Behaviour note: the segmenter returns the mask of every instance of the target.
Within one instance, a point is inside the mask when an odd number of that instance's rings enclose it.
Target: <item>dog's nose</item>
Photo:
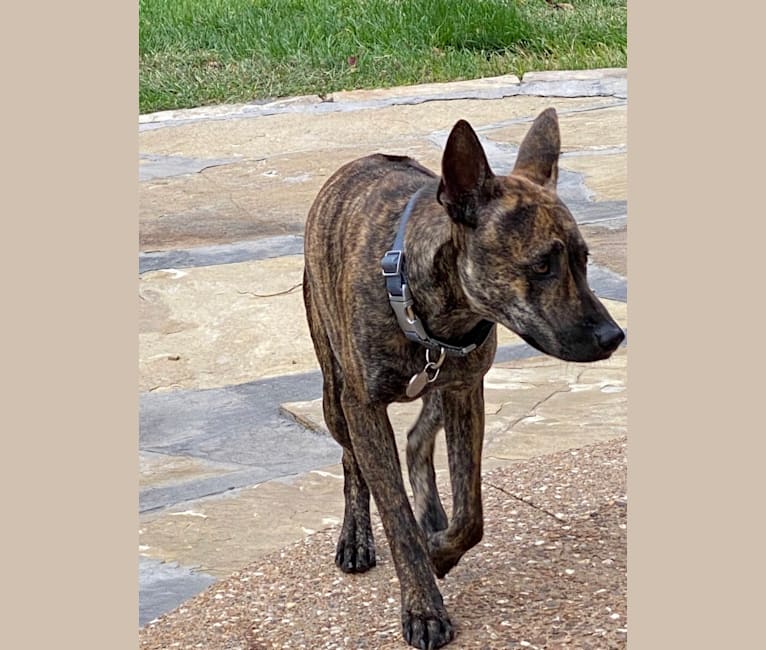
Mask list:
[[[624,332],[620,327],[613,323],[607,321],[601,323],[596,326],[594,333],[597,340],[602,349],[609,351],[615,350],[625,338]]]

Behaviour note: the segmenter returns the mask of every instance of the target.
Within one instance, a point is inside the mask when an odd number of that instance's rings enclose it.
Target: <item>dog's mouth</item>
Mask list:
[[[554,349],[549,345],[544,345],[532,335],[525,333],[518,333],[521,338],[533,348],[543,353],[568,362],[593,362],[608,359],[624,338],[624,334],[614,337],[614,341],[605,346],[601,345],[595,341],[579,341],[575,342],[557,341]]]
[[[624,330],[606,313],[586,314],[573,322],[567,322],[561,315],[552,322],[541,313],[533,313],[528,309],[504,314],[498,321],[515,333],[526,343],[538,352],[564,361],[588,363],[608,359],[624,340]]]

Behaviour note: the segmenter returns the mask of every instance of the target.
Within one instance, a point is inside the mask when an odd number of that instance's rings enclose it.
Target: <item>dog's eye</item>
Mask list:
[[[548,259],[534,263],[531,268],[533,272],[539,275],[547,275],[550,271],[551,267]]]

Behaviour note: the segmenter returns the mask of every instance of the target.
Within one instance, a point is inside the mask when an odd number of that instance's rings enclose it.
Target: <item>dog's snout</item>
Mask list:
[[[597,341],[601,348],[610,352],[616,349],[625,338],[624,332],[619,326],[612,322],[605,321],[596,325],[594,333]]]

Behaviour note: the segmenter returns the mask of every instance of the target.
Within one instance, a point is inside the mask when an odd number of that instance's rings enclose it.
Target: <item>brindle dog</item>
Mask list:
[[[323,410],[328,429],[343,448],[345,515],[334,562],[345,572],[364,572],[376,564],[370,517],[370,491],[380,512],[401,588],[401,616],[404,639],[415,648],[437,648],[451,641],[455,633],[434,577],[443,577],[483,535],[480,471],[484,426],[483,377],[493,363],[497,343],[495,322],[504,325],[540,351],[567,361],[586,362],[608,358],[625,336],[586,283],[588,249],[572,216],[556,193],[560,139],[556,111],[550,107],[538,116],[521,144],[513,171],[507,176],[493,175],[476,133],[464,119],[455,123],[443,153],[441,178],[408,157],[376,154],[346,164],[325,183],[309,211],[305,235],[304,299],[312,338],[323,376]],[[443,356],[438,346],[425,357],[428,346],[406,337],[391,304],[380,262],[394,242],[406,205],[418,190],[403,241],[407,285],[413,300],[407,318],[419,318],[430,339],[457,347],[478,343],[473,351]],[[414,497],[414,513],[406,494],[387,405],[411,399],[414,391],[424,402],[418,419],[407,435],[407,464]],[[449,522],[436,489],[433,462],[434,438],[441,427],[445,428],[453,503],[452,518]],[[408,392],[408,384],[418,376],[421,382]]]

